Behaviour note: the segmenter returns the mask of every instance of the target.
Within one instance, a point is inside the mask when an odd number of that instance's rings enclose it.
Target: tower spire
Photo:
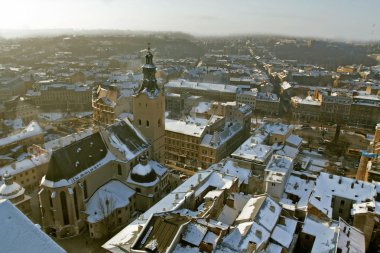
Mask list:
[[[156,67],[153,62],[153,55],[150,49],[150,43],[148,43],[147,52],[146,56],[145,57],[146,61],[144,65],[142,66],[143,74],[143,81],[138,91],[138,93],[145,92],[147,92],[153,95],[158,93],[159,89],[157,85],[157,81],[155,77],[156,71]]]

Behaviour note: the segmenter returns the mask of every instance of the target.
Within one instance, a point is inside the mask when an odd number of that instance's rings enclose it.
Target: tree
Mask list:
[[[113,217],[114,217],[113,212],[115,210],[116,204],[115,198],[112,195],[112,193],[104,193],[104,195],[99,195],[98,202],[99,214],[101,217],[101,221],[104,226],[105,231],[105,235],[108,236],[112,231],[115,227],[115,223]]]

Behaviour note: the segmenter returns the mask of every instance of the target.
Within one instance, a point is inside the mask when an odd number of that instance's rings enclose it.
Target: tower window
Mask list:
[[[141,119],[139,119],[138,122],[139,122],[139,126],[141,126]]]
[[[118,175],[122,175],[122,169],[120,163],[118,166]]]
[[[149,121],[147,119],[146,123],[146,127],[149,127]]]
[[[62,213],[64,222],[64,226],[65,225],[69,224],[69,220],[68,209],[66,199],[65,193],[63,190],[60,194],[61,203]]]
[[[158,127],[161,127],[161,119],[158,119]]]

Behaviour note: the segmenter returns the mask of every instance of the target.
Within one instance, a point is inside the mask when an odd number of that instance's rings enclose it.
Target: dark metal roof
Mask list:
[[[140,138],[140,136],[136,133],[137,129],[134,129],[132,125],[128,124],[124,121],[120,121],[120,122],[114,124],[108,127],[107,128],[107,132],[112,133],[114,133],[123,144],[126,145],[131,152],[135,153],[135,152],[144,148],[148,145],[145,141],[144,139]]]
[[[107,153],[107,148],[102,138],[101,134],[97,132],[80,140],[76,141],[69,145],[53,151],[52,155],[50,159],[46,176],[47,180],[55,182],[64,179],[68,180],[81,172],[94,165],[104,158]],[[121,121],[106,128],[108,134],[115,134],[120,141],[133,153],[143,149],[149,145],[141,138],[131,124],[127,124],[125,121]]]
[[[63,179],[69,179],[97,163],[98,162],[105,157],[107,153],[107,149],[103,141],[99,132],[93,134],[75,142],[69,145],[53,151],[48,167],[48,171],[46,175],[46,179],[51,181],[56,182]]]

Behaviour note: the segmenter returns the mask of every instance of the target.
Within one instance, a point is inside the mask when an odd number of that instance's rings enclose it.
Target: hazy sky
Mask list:
[[[15,29],[49,29],[62,28],[85,29],[113,29],[159,31],[181,31],[197,35],[226,35],[240,33],[282,34],[289,35],[326,37],[336,39],[380,40],[380,0],[254,0],[0,0],[0,30]]]

